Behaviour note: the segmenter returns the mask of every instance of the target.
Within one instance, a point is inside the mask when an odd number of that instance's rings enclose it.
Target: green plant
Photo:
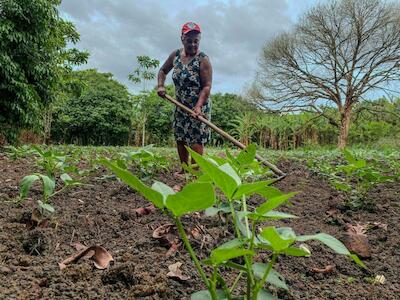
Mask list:
[[[7,146],[3,147],[6,149],[8,155],[12,160],[16,160],[21,158],[25,158],[31,154],[35,152],[34,151],[29,145],[24,145],[16,147],[11,145],[12,146]]]
[[[387,176],[383,175],[364,159],[357,159],[351,152],[344,148],[343,153],[347,163],[347,165],[338,165],[337,170],[344,173],[344,178],[338,179],[334,182],[335,187],[346,192],[348,196],[350,204],[354,207],[369,207],[374,204],[368,201],[368,192],[371,188],[379,183],[387,182],[393,180],[393,176]]]
[[[20,183],[20,200],[25,200],[28,195],[30,190],[32,186],[35,181],[41,181],[43,188],[42,199],[37,201],[38,207],[42,215],[45,215],[46,212],[50,213],[54,213],[54,207],[49,203],[49,199],[59,193],[63,191],[65,188],[83,184],[73,179],[67,174],[65,173],[60,176],[60,178],[64,185],[61,189],[55,191],[56,183],[54,179],[46,175],[41,174],[37,173],[33,173],[33,174],[25,176]]]
[[[163,170],[168,170],[169,163],[165,158],[150,151],[151,147],[147,146],[147,147],[140,149],[136,151],[130,151],[119,154],[123,159],[123,161],[119,161],[119,166],[127,169],[128,165],[132,165],[137,168],[140,173],[139,177],[143,180],[147,180],[153,177],[158,171]]]
[[[39,157],[37,161],[37,165],[44,169],[48,177],[54,179],[57,171],[62,172],[67,165],[65,164],[66,157],[65,153],[59,152],[52,148],[46,150],[42,150],[40,147],[33,145],[32,148],[34,153],[38,155]]]
[[[176,192],[170,187],[161,182],[156,182],[150,187],[144,184],[135,176],[127,170],[120,167],[116,164],[104,159],[100,161],[111,170],[124,182],[132,188],[138,191],[147,199],[160,209],[167,210],[175,221],[180,235],[186,248],[190,255],[201,278],[208,289],[192,294],[191,299],[253,299],[275,299],[264,287],[270,284],[284,289],[288,288],[283,278],[274,268],[279,255],[298,256],[309,256],[311,252],[304,248],[298,247],[297,242],[304,242],[310,240],[316,240],[322,242],[336,252],[350,257],[361,266],[365,267],[356,255],[351,254],[342,243],[330,235],[323,233],[312,235],[296,235],[294,231],[288,227],[277,228],[273,226],[259,227],[267,221],[297,217],[293,215],[274,210],[289,200],[295,193],[284,194],[269,185],[274,181],[269,180],[250,182],[243,182],[240,176],[249,172],[250,166],[254,160],[254,148],[250,147],[239,154],[236,158],[232,156],[216,160],[203,157],[192,150],[188,149],[203,173],[198,175],[198,179],[186,185],[180,192]],[[208,259],[200,261],[189,241],[181,220],[183,215],[193,212],[206,210],[217,203],[215,188],[219,189],[226,199],[218,199],[229,207],[229,212],[234,228],[235,238],[223,244],[212,250]],[[268,200],[257,207],[250,209],[247,204],[247,198],[256,193],[261,195]],[[238,273],[232,286],[228,287],[223,271],[229,269]],[[237,295],[236,289],[238,283],[244,275],[246,290],[245,295]],[[254,262],[254,257],[261,254],[265,256],[266,264]],[[205,269],[207,267],[213,271],[207,276]],[[243,258],[243,264],[237,262],[236,258]]]

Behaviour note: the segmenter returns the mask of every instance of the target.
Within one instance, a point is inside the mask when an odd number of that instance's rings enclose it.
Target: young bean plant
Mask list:
[[[264,226],[266,221],[293,218],[297,216],[275,210],[287,201],[297,193],[284,194],[277,189],[270,186],[275,180],[261,180],[250,182],[244,182],[242,178],[246,177],[253,172],[257,165],[254,160],[255,146],[250,146],[235,157],[227,153],[227,158],[204,157],[189,149],[191,155],[195,160],[201,171],[196,180],[186,185],[180,192],[176,192],[170,187],[161,182],[155,181],[151,187],[146,185],[130,172],[107,160],[100,161],[111,170],[126,184],[140,193],[157,207],[162,210],[167,210],[175,222],[182,240],[199,274],[207,289],[193,293],[190,299],[197,300],[246,299],[250,300],[277,299],[268,291],[268,286],[272,285],[279,288],[288,289],[283,276],[276,271],[274,267],[280,255],[295,256],[309,256],[310,252],[305,248],[299,247],[297,243],[315,240],[323,243],[337,253],[346,255],[352,259],[358,264],[365,267],[356,255],[351,254],[345,246],[333,236],[323,233],[312,235],[298,235],[289,227]],[[208,259],[200,261],[189,240],[181,220],[182,216],[189,213],[219,208],[213,205],[225,204],[230,215],[234,229],[235,238],[219,246],[211,251]],[[265,202],[254,208],[247,207],[247,198],[254,194],[258,194],[265,198]],[[228,286],[226,278],[226,269],[238,274],[232,285]],[[245,294],[239,295],[238,283],[241,279],[245,281]],[[255,256],[263,255],[265,263],[255,262]],[[224,196],[217,200],[216,188],[220,190]],[[238,258],[242,258],[243,263],[238,263]]]

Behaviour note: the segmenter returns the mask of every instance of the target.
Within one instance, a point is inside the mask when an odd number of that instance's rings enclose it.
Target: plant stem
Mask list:
[[[232,216],[234,226],[237,238],[241,238],[241,234],[239,228],[237,224],[236,213],[234,209],[233,203],[230,199],[229,202],[229,203]]]
[[[247,207],[246,198],[244,194],[242,197],[242,210],[244,213],[245,222],[246,228],[246,232],[247,238],[250,238],[249,225],[248,219],[246,214],[247,212]]]
[[[193,261],[198,272],[203,281],[206,285],[208,290],[209,290],[211,297],[213,300],[217,300],[217,296],[216,292],[215,287],[213,287],[211,282],[208,279],[203,269],[202,268],[198,259],[188,239],[182,224],[179,217],[176,217],[175,220],[177,225],[178,231],[184,243],[186,248],[188,251],[190,256]]]
[[[254,279],[251,266],[251,262],[249,260],[247,254],[244,258],[246,266],[247,280],[247,289],[248,299],[250,299],[249,296],[250,298],[249,294],[251,290],[251,286],[254,284]],[[242,237],[238,226],[236,217],[237,217],[236,213],[233,206],[233,202],[229,200],[231,212],[235,229],[237,237],[240,238]]]
[[[273,253],[272,259],[271,260],[268,265],[262,278],[256,285],[253,291],[253,295],[252,299],[255,300],[257,300],[258,293],[265,283],[266,279],[267,279],[270,272],[277,259],[278,255],[277,253]]]
[[[237,284],[244,272],[245,271],[240,271],[238,275],[235,279],[235,280],[232,285],[230,289],[230,293],[234,293],[233,292]]]
[[[217,275],[217,279],[220,283],[226,295],[228,300],[231,300],[232,299],[231,295],[232,293],[227,286],[226,282],[225,281],[219,273],[218,271]]]

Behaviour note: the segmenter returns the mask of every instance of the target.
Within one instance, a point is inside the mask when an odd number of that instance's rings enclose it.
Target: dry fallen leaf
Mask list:
[[[323,273],[321,274],[331,273],[333,271],[334,267],[334,265],[330,265],[326,266],[326,267],[322,269],[318,268],[312,268],[311,270],[315,273]]]
[[[173,242],[171,246],[167,252],[166,255],[166,257],[170,257],[171,256],[178,250],[181,245],[181,243],[180,243],[178,238],[176,238]]]
[[[156,209],[154,205],[150,205],[146,207],[140,207],[136,209],[135,208],[135,212],[138,216],[142,216],[147,215],[156,211]]]
[[[67,264],[73,263],[77,262],[81,258],[93,260],[94,264],[97,269],[106,269],[109,265],[113,258],[109,252],[104,248],[98,245],[87,247],[79,243],[75,243],[74,246],[78,252],[69,257],[60,263],[59,262],[59,266],[61,270],[66,268]]]
[[[347,224],[347,230],[346,228],[347,233],[351,234],[362,235],[366,235],[366,231],[368,230],[368,224],[366,224],[362,225],[358,223],[355,225]]]
[[[168,224],[163,225],[156,228],[153,232],[152,237],[156,239],[160,239],[161,238],[170,232],[174,224],[172,224],[168,223]]]
[[[168,268],[170,272],[167,273],[167,276],[172,278],[176,278],[183,281],[186,281],[190,279],[190,277],[188,276],[183,275],[182,270],[181,272],[180,268],[182,264],[181,262],[178,262],[174,264],[168,266]]]
[[[383,229],[386,231],[387,231],[388,227],[388,225],[384,223],[378,222],[375,222],[371,223],[373,228],[374,227],[375,227]]]
[[[204,230],[199,226],[194,227],[191,231],[190,229],[190,236],[191,236],[195,239],[200,239],[202,234],[203,232],[204,234]]]

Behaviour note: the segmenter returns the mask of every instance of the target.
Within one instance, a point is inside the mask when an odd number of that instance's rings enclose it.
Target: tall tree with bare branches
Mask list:
[[[329,119],[330,123],[339,128],[338,147],[342,149],[346,146],[352,115],[357,113],[357,103],[361,102],[369,92],[379,90],[388,91],[390,84],[400,79],[400,4],[381,0],[333,0],[310,9],[300,20],[293,30],[279,35],[264,47],[259,63],[260,69],[255,82],[253,93],[259,104],[266,108],[279,110],[283,112],[294,111],[313,111]],[[338,110],[338,117],[325,114],[323,108],[327,106],[336,106]]]

